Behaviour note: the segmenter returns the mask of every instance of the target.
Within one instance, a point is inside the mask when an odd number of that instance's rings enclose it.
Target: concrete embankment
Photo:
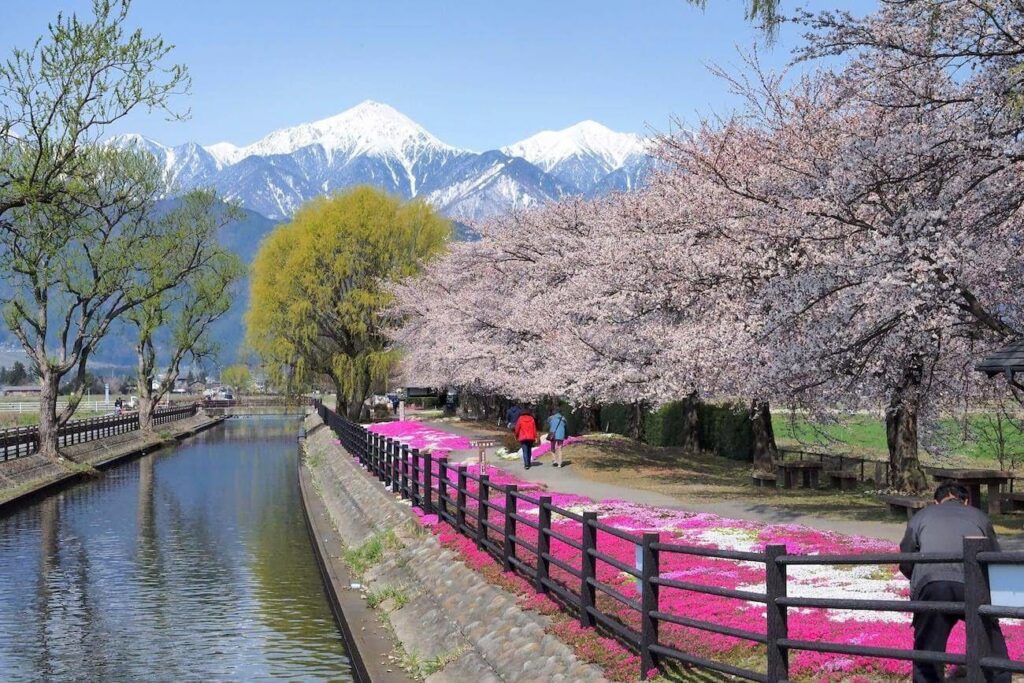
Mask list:
[[[379,620],[391,628],[395,651],[387,655],[379,639],[364,653],[359,642],[348,644],[362,661],[370,680],[389,680],[401,666],[430,683],[476,681],[604,681],[601,670],[578,659],[567,645],[545,631],[550,624],[546,616],[520,608],[516,597],[491,584],[418,524],[408,504],[400,501],[364,472],[337,443],[334,436],[314,414],[307,419],[302,472],[308,515],[321,524],[316,534],[361,559],[363,574],[354,580],[339,551],[321,550],[330,592],[339,598],[337,606],[350,631],[359,635],[378,627],[367,619]],[[368,603],[378,607],[369,611]]]
[[[195,416],[161,425],[157,433],[148,436],[136,431],[94,440],[62,449],[62,453],[69,462],[64,466],[37,454],[0,463],[0,509],[57,487],[66,485],[87,476],[95,469],[102,469],[127,458],[147,453],[180,440],[221,423],[226,418],[222,416],[210,416],[201,412]]]

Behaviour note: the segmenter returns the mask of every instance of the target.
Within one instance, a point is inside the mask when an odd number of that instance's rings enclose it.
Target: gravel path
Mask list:
[[[836,519],[796,513],[765,504],[725,500],[713,503],[705,500],[688,500],[655,492],[613,484],[593,481],[583,477],[570,465],[563,468],[552,468],[547,457],[534,464],[529,471],[525,470],[520,459],[507,461],[491,455],[487,462],[527,481],[546,484],[551,490],[590,497],[595,500],[614,499],[685,511],[713,513],[728,518],[760,521],[771,524],[799,524],[813,528],[898,542],[903,536],[905,524],[894,517],[893,521],[868,521]],[[430,425],[436,429],[473,438],[495,438],[471,425],[431,421]],[[1004,550],[1024,550],[1024,534],[1013,537],[1004,537],[999,540]],[[476,451],[454,451],[449,455],[452,462],[476,462]],[[571,463],[572,447],[565,450],[565,461]]]

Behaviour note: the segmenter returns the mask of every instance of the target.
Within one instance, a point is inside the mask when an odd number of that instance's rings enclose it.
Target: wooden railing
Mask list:
[[[137,411],[123,414],[89,418],[67,422],[58,432],[58,445],[64,447],[125,433],[139,429],[139,417]],[[27,456],[39,451],[39,433],[37,425],[0,430],[0,462]],[[154,413],[154,425],[160,425],[196,415],[199,408],[198,404],[193,403],[185,406],[159,409]]]
[[[319,415],[338,437],[341,444],[368,471],[393,492],[443,521],[487,552],[507,571],[515,571],[529,580],[536,591],[557,599],[564,607],[576,613],[582,626],[601,628],[640,655],[642,676],[674,663],[710,670],[746,680],[774,683],[789,680],[789,655],[792,650],[964,666],[969,680],[982,681],[987,671],[1024,672],[1024,663],[994,656],[988,623],[997,617],[1024,618],[1024,608],[992,606],[986,569],[990,563],[1024,565],[1024,552],[990,552],[988,538],[965,538],[962,553],[818,555],[789,554],[784,545],[768,545],[762,552],[743,552],[661,542],[659,533],[634,534],[600,522],[594,512],[578,513],[553,505],[551,496],[529,496],[514,485],[495,485],[486,474],[469,472],[464,464],[457,465],[356,425],[320,403],[314,403]],[[933,564],[962,562],[967,582],[964,602],[789,597],[787,568],[796,565]],[[965,655],[790,638],[789,610],[830,609],[889,612],[952,614],[966,621],[967,647]],[[673,554],[755,563],[764,567],[765,592],[739,590],[662,577],[660,563]],[[666,623],[732,637],[765,646],[763,666],[756,669],[723,662],[676,649],[659,637],[660,626]],[[702,594],[766,605],[765,621],[743,629],[661,609],[659,595],[665,588],[694,594],[694,605]],[[599,561],[638,580],[639,597],[629,596],[598,580]],[[613,538],[636,544],[638,561],[633,567],[600,550]],[[627,618],[601,610],[597,597],[604,595],[627,608]],[[552,528],[552,515],[578,525],[579,540]],[[575,560],[568,562],[551,553],[552,540],[574,549]],[[520,504],[537,506],[537,518],[519,514]]]

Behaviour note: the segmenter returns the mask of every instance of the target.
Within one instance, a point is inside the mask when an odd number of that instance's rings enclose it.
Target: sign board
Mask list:
[[[1004,607],[1024,607],[1024,565],[992,564],[989,567],[989,579],[992,605]]]

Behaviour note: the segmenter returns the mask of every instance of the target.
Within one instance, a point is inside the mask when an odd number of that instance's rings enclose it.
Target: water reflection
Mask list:
[[[350,680],[344,649],[325,598],[304,525],[296,483],[295,437],[299,423],[293,418],[236,418],[174,450],[155,453],[107,472],[103,478],[79,485],[0,518],[0,667],[5,681],[16,680]]]

